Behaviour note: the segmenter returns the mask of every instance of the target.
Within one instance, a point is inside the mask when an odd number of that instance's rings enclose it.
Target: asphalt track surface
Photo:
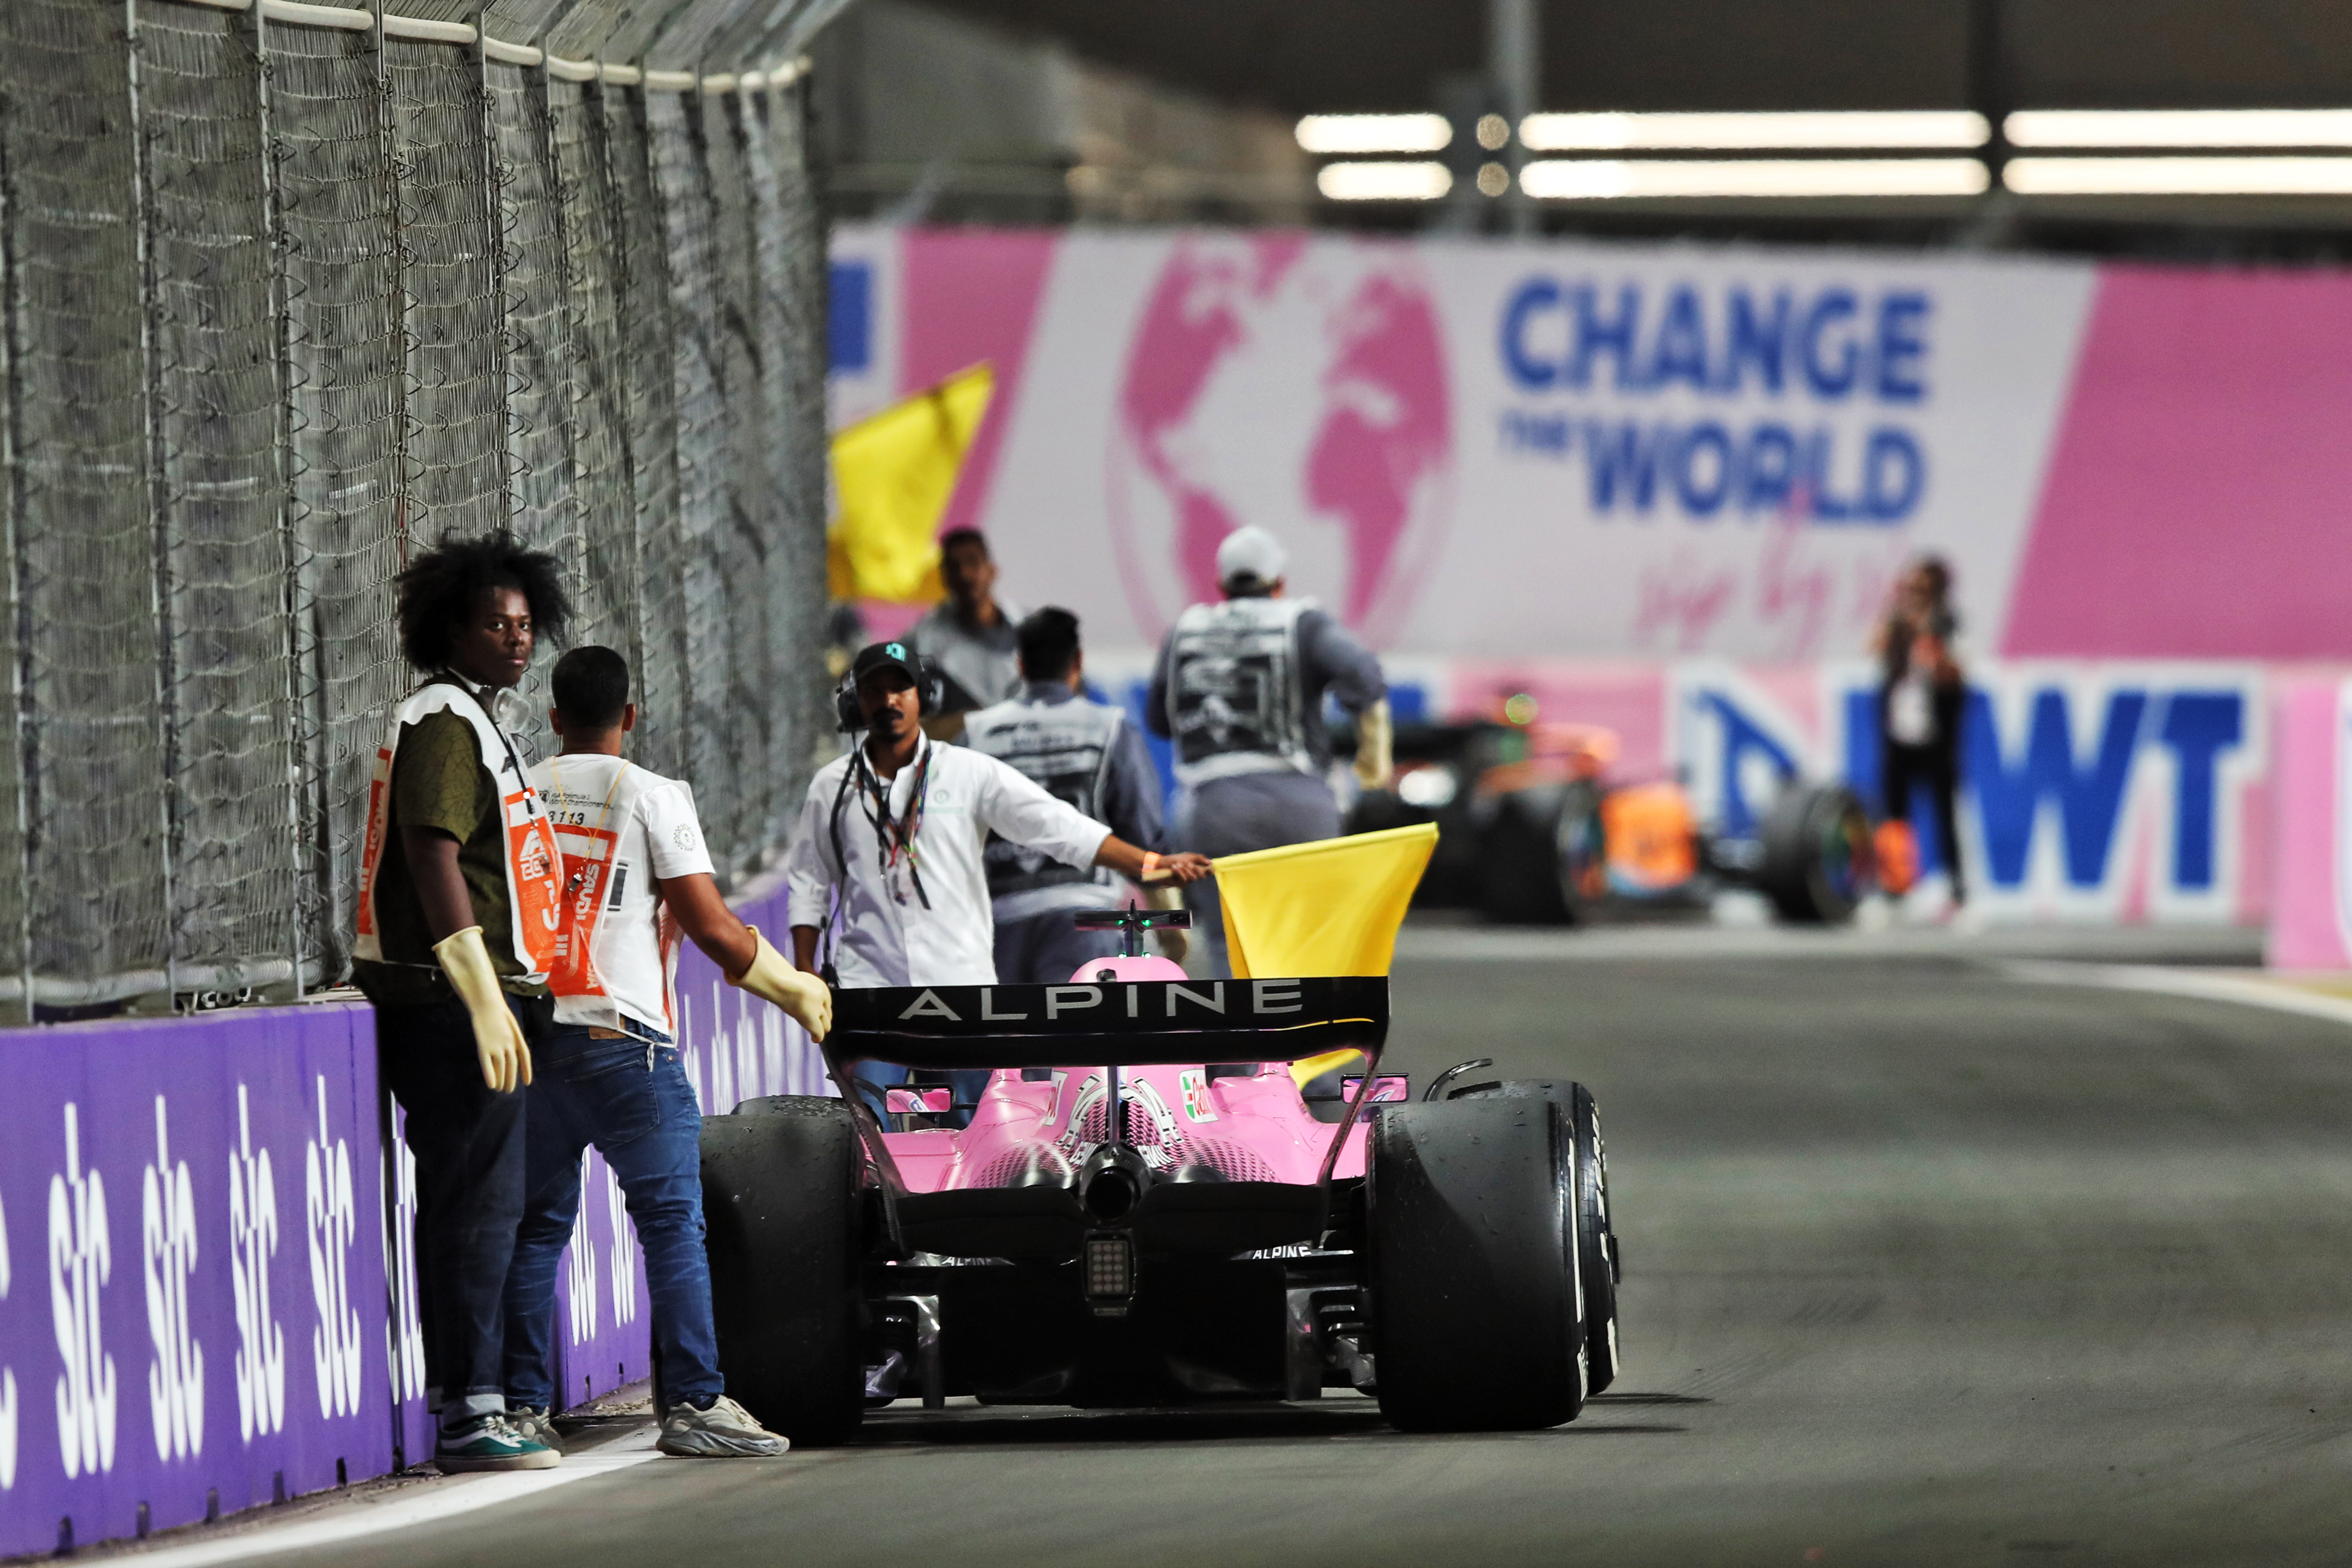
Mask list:
[[[1544,1434],[1433,1437],[1394,1434],[1361,1398],[1217,1414],[886,1410],[856,1447],[768,1462],[653,1461],[511,1504],[277,1561],[364,1565],[797,1563],[1584,1563],[1615,1564],[2346,1563],[2352,1543],[2352,1026],[2209,1001],[2019,981],[1996,963],[1914,955],[1399,963],[1392,1057],[1420,1078],[1467,1055],[1491,1055],[1515,1075],[1577,1075],[1595,1088],[1606,1122],[1624,1275],[1625,1373],[1576,1423]]]

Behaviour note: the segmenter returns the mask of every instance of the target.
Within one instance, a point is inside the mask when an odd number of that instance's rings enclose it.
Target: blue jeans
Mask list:
[[[506,1285],[505,1382],[510,1405],[557,1409],[549,1367],[554,1326],[556,1274],[580,1205],[581,1152],[593,1142],[617,1178],[644,1252],[658,1393],[665,1404],[706,1403],[724,1391],[717,1357],[699,1173],[700,1112],[677,1049],[625,1038],[594,1038],[583,1027],[559,1026],[534,1057],[534,1081],[527,1092],[525,1205]]]

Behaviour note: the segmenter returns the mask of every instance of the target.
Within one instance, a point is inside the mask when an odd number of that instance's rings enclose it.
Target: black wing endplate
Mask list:
[[[1385,976],[1245,980],[1120,982],[1062,984],[844,989],[835,991],[835,1028],[824,1047],[840,1060],[877,1059],[916,1067],[1037,1067],[1289,1060],[1346,1047],[1377,1049],[1384,1042],[1389,1011]]]

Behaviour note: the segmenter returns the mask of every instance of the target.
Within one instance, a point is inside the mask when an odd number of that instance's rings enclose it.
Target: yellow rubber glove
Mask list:
[[[485,1083],[495,1092],[510,1092],[533,1081],[530,1051],[493,970],[479,925],[461,930],[434,946],[433,951],[471,1018]]]
[[[830,991],[821,978],[798,970],[789,963],[755,927],[747,927],[755,941],[755,955],[746,970],[728,977],[730,983],[778,1006],[807,1031],[813,1040],[822,1041],[831,1028],[833,1006]]]
[[[1359,715],[1359,744],[1353,765],[1354,775],[1365,790],[1386,788],[1392,776],[1392,729],[1390,707],[1384,697]]]

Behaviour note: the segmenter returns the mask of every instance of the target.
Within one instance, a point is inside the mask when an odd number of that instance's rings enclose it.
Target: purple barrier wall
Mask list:
[[[677,976],[680,1034],[687,1065],[705,1115],[728,1113],[743,1100],[778,1094],[832,1095],[820,1054],[803,1031],[774,1007],[726,984],[717,966],[688,943],[681,958]],[[786,892],[781,877],[761,879],[730,901],[740,917],[758,929],[787,956],[791,949]]]
[[[321,1005],[230,1012],[197,1019],[67,1026],[0,1033],[0,1555],[160,1529],[385,1472],[394,1465],[384,1237],[372,1020],[364,1006]]]
[[[15,1087],[0,1109],[0,1556],[159,1530],[384,1473],[431,1452],[414,1280],[415,1163],[398,1139],[399,1111],[378,1091],[372,1011],[362,1005],[232,1010],[199,1018],[72,1025],[0,1032],[0,1079]],[[648,1375],[649,1308],[642,1258],[615,1181],[593,1150],[584,1159],[582,1210],[558,1284],[556,1384],[569,1405]],[[714,965],[690,948],[680,966],[680,1026],[688,1073],[707,1113],[762,1094],[829,1092],[815,1049],[777,1010],[727,985]],[[787,933],[782,883],[754,887],[737,907],[775,938]]]

